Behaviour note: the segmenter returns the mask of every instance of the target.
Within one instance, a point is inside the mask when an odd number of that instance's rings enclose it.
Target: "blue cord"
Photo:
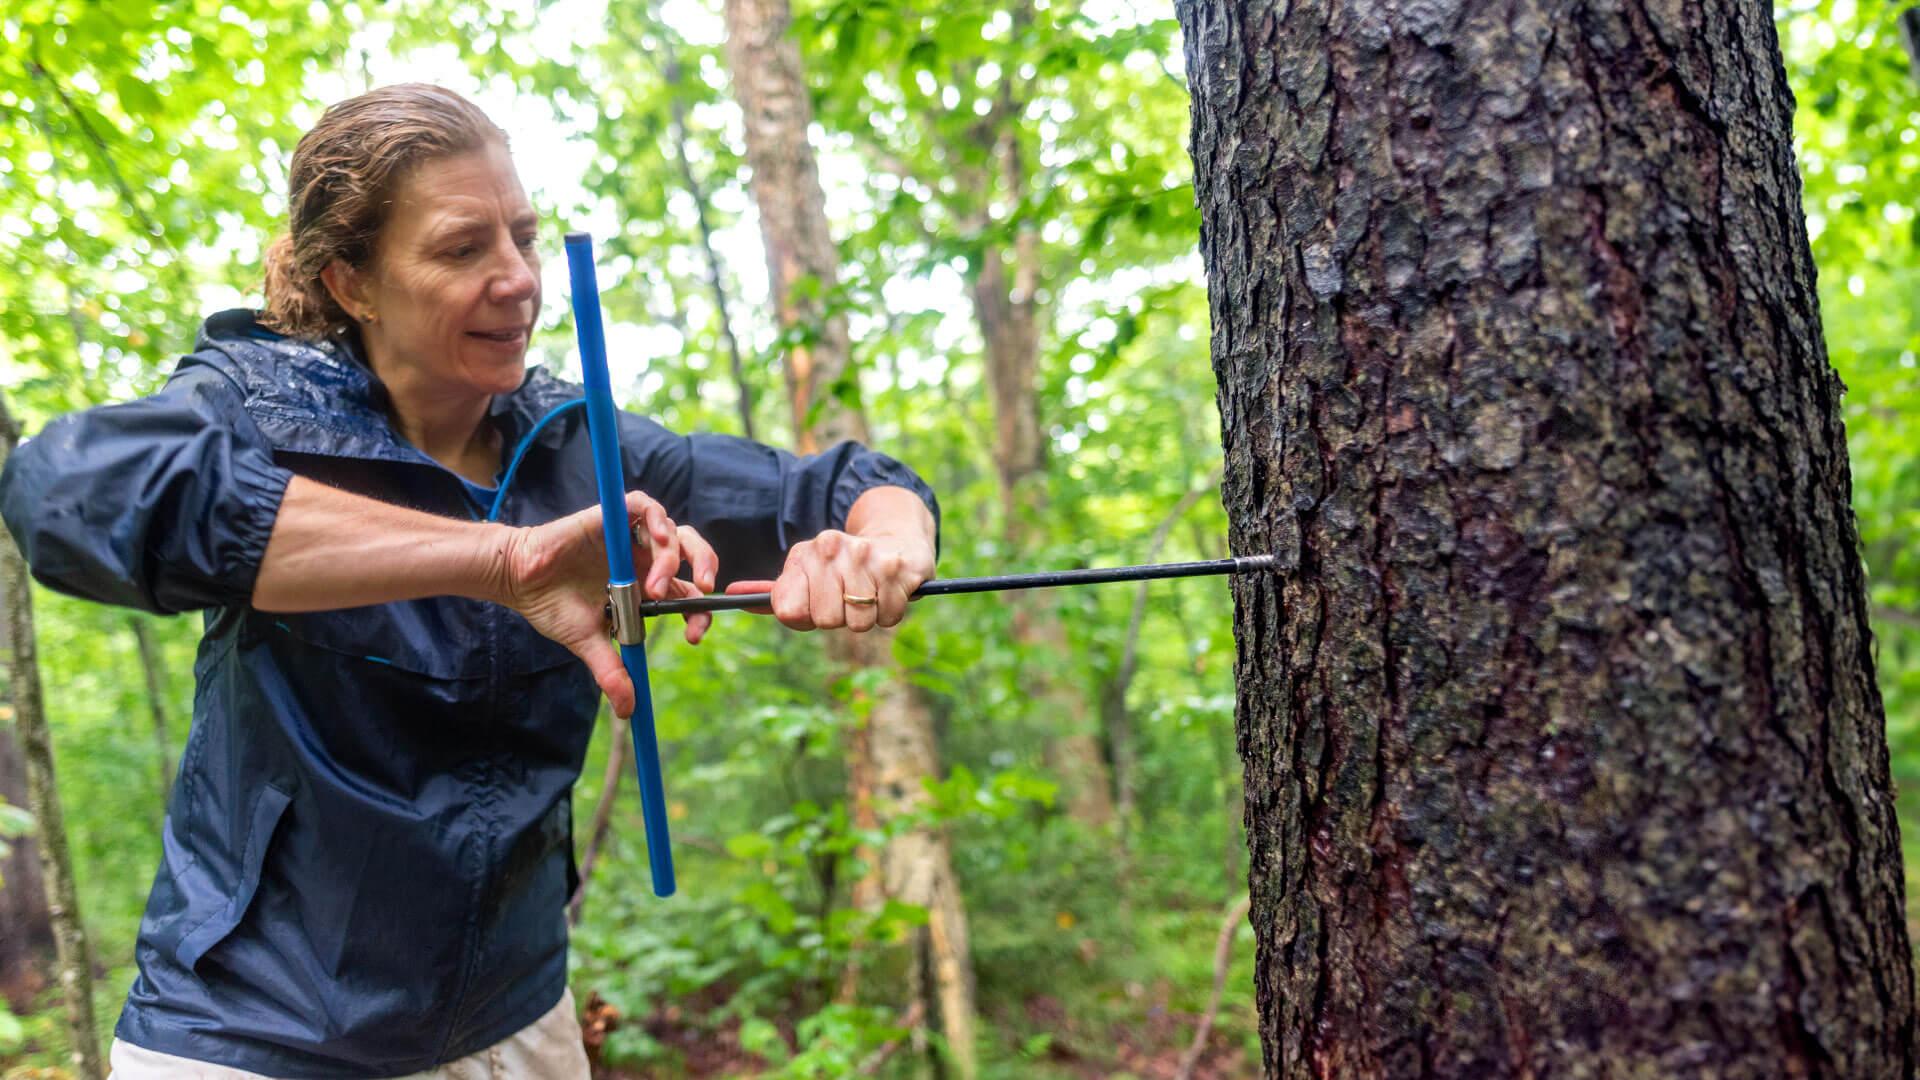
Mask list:
[[[496,520],[502,508],[511,482],[527,451],[540,431],[551,421],[570,408],[586,405],[585,397],[556,406],[540,419],[519,442],[502,477],[492,506],[485,519],[488,523]]]

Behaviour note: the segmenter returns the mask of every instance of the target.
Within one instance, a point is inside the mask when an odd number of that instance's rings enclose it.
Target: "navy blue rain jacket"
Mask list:
[[[234,310],[207,320],[194,351],[154,397],[65,416],[19,447],[0,479],[0,510],[39,582],[77,596],[159,612],[207,609],[197,664],[193,721],[164,824],[164,850],[137,941],[138,970],[115,1034],[145,1048],[277,1076],[391,1076],[425,1069],[486,1047],[534,1021],[561,998],[567,970],[564,906],[574,885],[569,794],[588,746],[599,694],[584,665],[506,607],[462,598],[435,598],[308,614],[264,614],[249,607],[256,572],[291,475],[447,516],[483,516],[461,479],[394,435],[382,409],[384,391],[346,344],[283,340]],[[645,418],[621,413],[626,483],[659,499],[675,521],[696,526],[718,550],[723,580],[776,577],[788,545],[842,524],[856,496],[875,485],[904,485],[937,510],[931,490],[898,462],[849,442],[806,459],[735,437],[673,434]],[[597,503],[584,409],[573,408],[537,432],[505,496],[500,521],[537,525]],[[510,448],[581,389],[534,367],[518,391],[494,398],[491,414]]]

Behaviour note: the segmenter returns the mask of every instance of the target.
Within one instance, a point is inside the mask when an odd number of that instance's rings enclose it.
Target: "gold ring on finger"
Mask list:
[[[861,596],[850,594],[843,594],[843,598],[845,603],[858,606],[872,606],[877,604],[877,597],[871,596]]]

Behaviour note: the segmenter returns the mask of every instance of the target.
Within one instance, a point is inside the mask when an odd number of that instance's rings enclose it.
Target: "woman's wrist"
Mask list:
[[[849,511],[844,532],[870,540],[885,539],[925,548],[926,563],[931,567],[935,549],[935,524],[932,514],[917,493],[903,487],[889,485],[868,489],[857,498]]]
[[[477,590],[469,594],[474,598],[509,606],[514,598],[512,571],[514,547],[525,537],[528,529],[495,523],[477,525],[469,557],[472,561],[471,580],[477,583]]]

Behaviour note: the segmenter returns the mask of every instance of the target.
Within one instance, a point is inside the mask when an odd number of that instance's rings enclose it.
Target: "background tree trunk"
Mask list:
[[[838,252],[831,237],[814,155],[808,140],[811,108],[798,49],[787,33],[792,18],[786,0],[726,0],[727,54],[734,92],[742,110],[752,191],[760,216],[769,269],[769,288],[781,329],[801,331],[805,339],[786,349],[785,362],[796,440],[801,452],[812,452],[843,439],[869,439],[864,413],[831,391],[835,384],[853,377],[846,320],[831,301],[838,286]],[[977,1074],[973,985],[964,906],[944,832],[914,828],[896,833],[876,861],[885,895],[927,909],[929,920],[912,945],[915,988],[930,987],[956,1070],[968,1080]],[[857,827],[870,828],[880,813],[909,812],[927,800],[922,780],[940,776],[931,714],[898,672],[874,697],[848,753],[850,810]],[[837,658],[860,667],[891,667],[891,632],[878,630],[860,635],[835,632],[829,640]],[[856,886],[855,902],[870,905],[877,899],[870,881]]]
[[[1236,582],[1239,704],[1264,1063],[1270,1076],[1914,1076],[1913,981],[1880,696],[1876,690],[1836,379],[1824,351],[1790,135],[1791,101],[1768,8],[1722,0],[1356,2],[1179,0],[1193,99],[1193,144],[1235,550],[1278,552],[1297,572]]]
[[[97,1080],[104,1075],[92,999],[92,962],[80,909],[55,777],[51,741],[43,706],[35,648],[30,582],[26,565],[10,536],[0,535],[0,610],[4,610],[7,623],[9,678],[18,741],[24,756],[29,789],[27,806],[34,816],[39,849],[45,872],[45,896],[55,938],[58,977],[66,1007],[72,1041],[71,1063],[83,1080]],[[0,468],[4,465],[20,435],[3,399],[0,395]]]
[[[35,995],[42,989],[56,946],[36,839],[31,833],[8,839],[9,853],[0,863],[0,995],[14,1013],[28,1012]],[[6,698],[8,715],[0,724],[0,801],[25,810],[30,805],[26,763],[16,733],[17,709],[9,680]],[[11,655],[7,619],[0,617],[0,657]]]
[[[156,753],[161,807],[164,816],[172,785],[172,756],[169,743],[165,703],[165,672],[146,617],[137,613],[128,620],[135,638],[147,689]]]
[[[846,316],[831,302],[839,288],[838,255],[824,210],[825,200],[808,134],[812,113],[797,47],[786,34],[792,17],[785,0],[731,0],[725,5],[726,49],[733,89],[743,114],[752,195],[760,216],[769,274],[769,292],[781,330],[798,330],[803,339],[783,352],[796,443],[805,454],[847,439],[867,440],[865,417],[857,408],[834,407],[830,401],[814,411],[822,395],[849,374],[850,348]]]
[[[996,200],[1009,217],[1024,213],[1030,185],[1020,137],[1026,103],[1014,88],[1015,72],[1004,73],[995,107],[971,131],[987,165],[965,186],[983,194],[967,229],[984,238],[969,291],[985,352],[985,367],[995,419],[994,459],[999,477],[1004,529],[1011,553],[1032,553],[1047,506],[1047,443],[1039,417],[1038,384],[1042,313],[1038,300],[1040,277],[1040,236],[1030,221],[1015,224],[1013,243],[1004,247],[993,238],[994,223],[988,209]],[[1112,777],[1095,730],[1102,715],[1058,665],[1071,651],[1055,594],[1044,591],[1011,594],[1005,601],[1015,607],[1014,636],[1022,655],[1039,660],[1022,672],[1036,716],[1045,717],[1054,731],[1047,745],[1048,768],[1060,779],[1062,804],[1074,820],[1099,829],[1113,824],[1115,812]],[[1016,28],[1031,24],[1032,10],[1023,2],[1012,9]]]

